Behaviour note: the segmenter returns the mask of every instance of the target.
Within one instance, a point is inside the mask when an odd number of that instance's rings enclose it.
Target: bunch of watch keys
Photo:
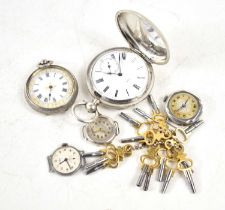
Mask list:
[[[160,110],[153,97],[150,93],[154,82],[154,74],[152,64],[166,64],[169,59],[169,50],[165,39],[157,27],[150,21],[139,13],[132,11],[119,11],[116,15],[116,19],[118,27],[130,46],[129,48],[121,47],[113,48],[106,50],[95,57],[89,65],[87,73],[87,84],[89,91],[94,98],[92,102],[83,101],[80,103],[74,104],[78,91],[78,84],[74,75],[68,70],[58,65],[54,65],[52,61],[44,60],[39,63],[37,69],[30,76],[27,81],[25,91],[26,100],[31,106],[34,109],[45,114],[51,114],[65,111],[72,107],[72,111],[77,120],[85,124],[82,131],[84,139],[99,145],[103,145],[103,148],[94,152],[87,153],[65,143],[51,154],[48,158],[50,172],[54,172],[62,175],[71,175],[83,168],[87,175],[103,168],[116,168],[123,159],[132,155],[135,150],[143,149],[145,152],[140,158],[140,173],[136,185],[139,187],[143,186],[143,190],[148,191],[151,176],[156,169],[158,169],[158,181],[163,182],[162,187],[162,193],[166,192],[169,182],[176,172],[182,173],[191,187],[193,193],[197,192],[196,191],[193,179],[193,161],[185,152],[184,147],[187,142],[189,134],[204,122],[200,119],[202,112],[202,106],[199,98],[187,91],[178,91],[164,98],[164,111]],[[110,118],[98,112],[98,106],[102,104],[110,108],[123,109],[137,104],[147,98],[152,108],[153,112],[146,112],[138,108],[132,110],[137,114],[143,117],[144,121],[140,122],[122,111],[119,115],[131,124],[137,131],[137,136],[121,139],[122,146],[117,146],[111,143],[119,133],[119,126],[117,122]],[[87,161],[94,158],[94,161]]]

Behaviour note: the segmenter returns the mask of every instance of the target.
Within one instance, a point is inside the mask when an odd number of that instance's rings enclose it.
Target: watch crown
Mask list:
[[[168,98],[168,96],[165,96],[163,100],[163,102],[166,102]]]
[[[49,66],[53,64],[53,61],[47,60],[48,59],[43,59],[42,61],[38,63],[38,67],[42,67]]]

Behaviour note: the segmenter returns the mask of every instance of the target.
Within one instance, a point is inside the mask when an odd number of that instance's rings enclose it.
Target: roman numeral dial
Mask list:
[[[77,91],[77,87],[75,82],[76,82],[72,74],[67,70],[61,67],[55,66],[48,66],[50,67],[41,68],[36,71],[32,74],[28,80],[27,84],[27,88],[26,92],[30,101],[37,106],[41,108],[50,109],[54,109],[66,105],[73,98]]]
[[[113,100],[116,104],[116,101],[125,103],[130,100],[141,98],[149,89],[151,85],[152,75],[150,72],[149,67],[146,61],[141,57],[137,54],[130,50],[126,48],[117,48],[101,53],[93,63],[89,70],[90,74],[91,86],[89,89],[94,89],[99,95],[104,96],[104,98],[108,100]]]

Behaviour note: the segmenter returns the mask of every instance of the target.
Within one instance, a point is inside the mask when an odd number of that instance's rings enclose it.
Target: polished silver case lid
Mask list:
[[[188,125],[192,124],[198,121],[200,117],[202,114],[202,105],[201,101],[198,97],[191,93],[183,90],[179,91],[177,91],[166,97],[165,102],[165,111],[171,121],[176,124],[185,126]],[[182,119],[178,118],[175,116],[174,116],[169,107],[169,104],[170,100],[175,94],[179,93],[182,92],[187,93],[191,95],[195,98],[197,99],[199,107],[198,113],[192,118],[188,119]]]
[[[158,28],[149,20],[142,15],[134,11],[123,10],[116,13],[116,21],[121,32],[133,50],[137,51],[140,54],[145,58],[148,62],[158,64],[166,64],[170,58],[168,45],[164,37]]]

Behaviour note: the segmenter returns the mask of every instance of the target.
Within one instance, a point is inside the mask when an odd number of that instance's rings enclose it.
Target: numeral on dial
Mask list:
[[[116,90],[115,95],[116,98],[118,94],[118,90]]]
[[[104,81],[104,80],[105,79],[101,78],[97,80],[96,79],[96,83],[100,83]]]
[[[106,92],[109,88],[109,86],[106,86],[103,91],[104,92]]]
[[[136,84],[135,84],[132,86],[138,90],[141,89],[139,88],[141,87]]]

